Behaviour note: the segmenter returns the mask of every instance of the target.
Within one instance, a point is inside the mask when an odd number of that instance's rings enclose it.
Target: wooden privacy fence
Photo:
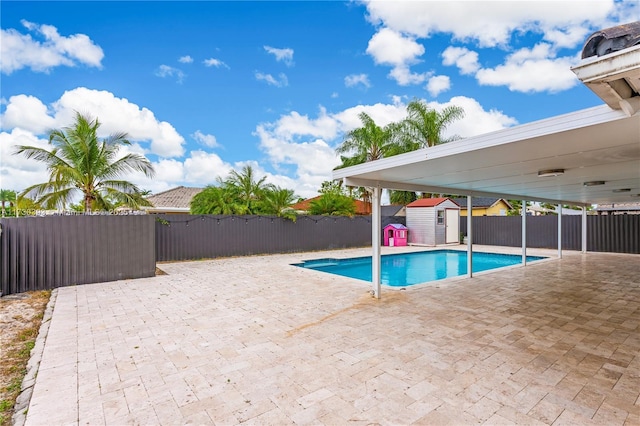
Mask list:
[[[611,215],[607,216],[587,216],[587,251],[597,252],[640,253],[640,215]],[[473,240],[474,244],[516,247],[522,246],[522,218],[518,216],[477,216],[472,218],[473,222]],[[527,247],[536,248],[558,248],[558,218],[554,215],[547,216],[532,216],[526,218],[527,230]],[[582,216],[566,216],[562,216],[562,248],[566,250],[582,250]],[[460,233],[467,234],[467,217],[460,217]]]

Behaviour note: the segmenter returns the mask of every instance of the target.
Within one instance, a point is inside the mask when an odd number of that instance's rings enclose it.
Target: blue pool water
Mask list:
[[[381,256],[381,283],[390,286],[400,287],[463,275],[467,274],[467,252],[454,250],[437,250],[431,251],[387,255]],[[293,265],[306,268],[372,282],[372,257],[361,257],[345,259],[322,259],[310,260]],[[478,272],[522,263],[522,255],[515,255],[473,252],[473,272]],[[545,257],[527,256],[527,262],[539,260]]]

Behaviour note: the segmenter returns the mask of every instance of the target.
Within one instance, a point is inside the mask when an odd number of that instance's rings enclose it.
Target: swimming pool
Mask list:
[[[388,286],[401,287],[467,274],[467,252],[455,250],[435,250],[430,251],[385,255],[381,257],[381,283]],[[338,259],[327,258],[304,261],[305,262],[292,265],[372,282],[372,257],[359,257],[358,258]],[[473,273],[522,263],[522,256],[516,255],[473,252]],[[538,256],[527,256],[527,263],[545,258]]]

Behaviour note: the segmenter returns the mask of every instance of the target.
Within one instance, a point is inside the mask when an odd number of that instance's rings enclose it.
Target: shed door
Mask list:
[[[445,224],[446,228],[445,243],[455,243],[459,242],[459,209],[445,209]]]

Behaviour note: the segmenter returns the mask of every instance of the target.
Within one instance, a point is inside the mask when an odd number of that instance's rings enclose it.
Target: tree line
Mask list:
[[[126,173],[141,172],[151,179],[156,172],[147,157],[136,153],[119,154],[121,149],[130,144],[126,132],[116,132],[103,139],[98,138],[99,120],[76,112],[74,125],[51,131],[48,136],[51,149],[23,145],[17,146],[14,153],[44,163],[49,174],[49,181],[30,186],[17,194],[13,191],[0,190],[3,216],[21,203],[33,208],[53,209],[71,207],[81,211],[110,210],[120,206],[136,209],[150,204],[146,197],[151,193],[122,178]],[[338,169],[458,139],[457,135],[444,139],[443,133],[447,126],[465,115],[461,107],[450,106],[440,111],[433,110],[422,100],[414,100],[407,105],[407,116],[404,120],[381,127],[364,111],[359,116],[362,126],[346,133],[344,141],[335,149],[341,160]],[[292,190],[266,183],[266,176],[258,177],[251,166],[246,166],[240,171],[232,171],[226,179],[217,178],[216,184],[209,185],[192,199],[191,214],[264,214],[294,219],[296,213],[290,206],[299,199]],[[309,214],[351,215],[355,213],[354,199],[359,198],[368,201],[368,192],[363,188],[348,190],[333,182],[324,182],[319,191],[321,195],[310,203]],[[402,191],[391,191],[391,203],[407,203],[416,199],[416,194]],[[80,197],[83,201],[75,206],[72,201]]]

